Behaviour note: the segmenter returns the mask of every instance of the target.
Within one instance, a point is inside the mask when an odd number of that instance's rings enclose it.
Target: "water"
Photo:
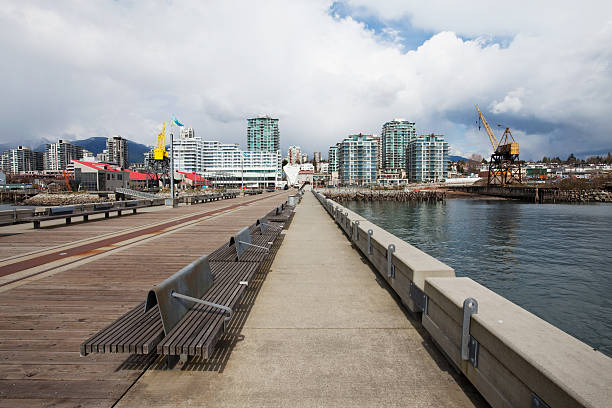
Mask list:
[[[539,205],[509,201],[450,199],[442,203],[348,202],[346,207],[454,268],[457,276],[466,276],[478,282],[611,357],[612,354],[612,204],[579,205],[559,204]]]

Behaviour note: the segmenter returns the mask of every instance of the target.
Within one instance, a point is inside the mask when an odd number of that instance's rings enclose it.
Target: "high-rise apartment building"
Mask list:
[[[412,140],[416,138],[416,130],[414,122],[410,122],[404,119],[395,119],[392,121],[388,122],[383,125],[381,138],[382,150],[381,161],[382,159],[382,167],[386,172],[399,173],[405,170],[406,162],[405,154],[408,143]]]
[[[314,167],[316,172],[320,172],[320,164],[322,160],[322,156],[321,152],[314,152],[313,155],[313,161]]]
[[[2,170],[13,173],[40,171],[44,169],[43,158],[44,154],[40,152],[35,152],[24,146],[18,146],[18,148],[7,150],[2,153],[1,164]]]
[[[377,168],[379,174],[383,168],[382,163],[382,141],[381,136],[373,135],[372,138],[376,141],[377,145]]]
[[[301,155],[302,157],[301,148],[298,146],[290,146],[288,150],[288,154],[287,158],[288,164],[292,165],[301,163]]]
[[[338,170],[338,155],[339,143],[333,146],[330,146],[328,153],[328,160],[329,164],[328,169],[329,175],[333,172],[337,172]]]
[[[106,143],[106,147],[107,161],[115,164],[123,168],[129,168],[128,149],[128,141],[120,136],[118,135],[108,137]]]
[[[278,119],[272,118],[269,116],[259,116],[259,117],[247,119],[247,150],[252,151],[263,151],[276,152],[280,150]]]
[[[56,143],[46,145],[46,150],[44,154],[44,169],[47,170],[59,171],[65,169],[67,165],[71,163],[72,160],[79,160],[83,158],[83,147],[75,145],[61,139]]]
[[[192,173],[203,171],[203,142],[201,138],[196,136],[192,127],[183,127],[180,132],[179,137],[173,141],[173,159],[174,169],[180,171]]]
[[[377,165],[376,161],[377,155],[377,142],[373,139],[371,135],[365,135],[361,134],[355,135],[351,135],[338,144],[338,170],[340,182],[345,185],[367,185],[375,183],[377,179]]]
[[[449,149],[448,144],[444,139],[443,135],[422,135],[412,140],[408,145],[406,152],[406,166],[408,174],[408,179],[412,182],[427,182],[442,181],[448,177],[448,171]]]

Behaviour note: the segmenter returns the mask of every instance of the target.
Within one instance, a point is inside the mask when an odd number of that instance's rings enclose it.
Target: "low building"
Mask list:
[[[314,181],[314,170],[299,170],[297,177],[297,183],[300,187],[304,184],[310,184],[312,185]]]
[[[81,190],[92,191],[115,191],[116,188],[127,188],[130,180],[130,172],[124,170],[119,166],[103,163],[90,162],[79,160],[73,160],[71,164],[74,168],[74,179]]]

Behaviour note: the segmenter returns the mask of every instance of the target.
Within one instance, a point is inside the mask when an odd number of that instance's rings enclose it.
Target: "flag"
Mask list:
[[[174,115],[173,113],[172,116],[172,122],[176,125],[181,127],[185,126],[183,124],[178,121]]]

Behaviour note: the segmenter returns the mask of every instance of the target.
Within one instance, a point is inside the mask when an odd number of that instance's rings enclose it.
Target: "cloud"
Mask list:
[[[416,121],[419,132],[445,134],[456,152],[489,154],[488,138],[475,127],[475,104],[490,109],[485,113],[490,121],[512,127],[525,156],[566,155],[569,150],[602,149],[611,145],[609,113],[612,109],[612,40],[611,6],[606,3],[578,7],[566,1],[551,4],[509,3],[490,8],[485,1],[454,3],[427,2],[313,1],[284,2],[192,1],[169,2],[160,0],[148,2],[19,2],[9,2],[0,9],[0,47],[4,97],[0,101],[0,119],[4,125],[0,143],[33,138],[56,138],[72,135],[82,138],[119,134],[139,142],[154,144],[158,126],[173,113],[204,138],[246,144],[246,118],[263,112],[280,118],[281,146],[297,144],[307,151],[323,151],[351,132],[379,133],[383,123],[398,116]],[[367,18],[377,18],[376,26],[367,23]],[[419,37],[415,47],[404,47]]]
[[[522,106],[521,99],[524,96],[525,92],[523,88],[516,89],[518,90],[511,91],[506,95],[502,101],[494,101],[490,106],[490,111],[495,114],[511,112],[513,113],[517,113],[521,110]]]

